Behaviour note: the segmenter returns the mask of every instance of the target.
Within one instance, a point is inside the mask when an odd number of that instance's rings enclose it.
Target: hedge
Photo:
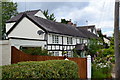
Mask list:
[[[17,63],[19,64],[15,64],[4,66],[2,66],[2,77],[3,79],[10,78],[36,78],[34,79],[38,78],[42,78],[41,79],[45,78],[49,79],[48,78],[50,79],[53,78],[51,79],[56,78],[61,78],[59,79],[66,78],[66,79],[73,78],[71,79],[75,78],[79,78],[78,73],[78,67],[76,63],[72,61],[60,60],[51,60],[47,61],[35,61],[21,62]]]

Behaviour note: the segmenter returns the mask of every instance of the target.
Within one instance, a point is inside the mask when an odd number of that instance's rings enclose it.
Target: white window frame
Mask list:
[[[84,39],[82,38],[80,38],[80,44],[83,44],[84,43]]]
[[[52,35],[52,43],[59,43],[59,36],[55,35]]]
[[[59,56],[59,51],[54,51],[53,54],[54,52],[54,56]]]
[[[67,44],[73,44],[73,40],[72,37],[67,37]]]
[[[81,37],[79,40],[80,45],[82,42],[81,41]]]
[[[72,57],[72,52],[71,51],[67,51],[69,52],[67,53],[68,57]]]

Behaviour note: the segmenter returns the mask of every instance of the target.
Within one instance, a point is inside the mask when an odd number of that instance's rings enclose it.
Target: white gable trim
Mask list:
[[[13,26],[16,22],[11,22],[13,23],[6,23],[6,32],[8,32]]]

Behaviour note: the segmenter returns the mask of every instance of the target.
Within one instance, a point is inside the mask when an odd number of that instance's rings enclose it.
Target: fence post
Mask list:
[[[87,78],[89,78],[90,80],[91,76],[91,56],[89,54],[87,57]]]

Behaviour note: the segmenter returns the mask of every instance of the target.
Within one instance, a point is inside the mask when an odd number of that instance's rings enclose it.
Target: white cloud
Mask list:
[[[78,3],[76,0],[77,3],[73,3],[73,2],[68,5],[67,3],[61,4],[63,3],[46,3],[46,5],[41,3],[42,4],[39,4],[37,5],[41,5],[37,7],[45,9],[50,9],[50,13],[54,13],[56,18],[57,18],[57,21],[59,21],[63,18],[68,19],[72,19],[73,22],[77,22],[79,26],[80,25],[86,25],[86,22],[84,21],[88,20],[88,24],[92,25],[96,25],[97,28],[101,28],[103,30],[104,34],[105,32],[108,33],[109,36],[111,31],[112,32],[111,30],[113,30],[114,22],[113,23],[114,17],[114,0],[87,0],[87,2],[83,0],[80,0],[81,2]],[[83,2],[84,2],[89,4],[81,5],[85,3],[80,3]],[[71,0],[67,2],[73,1]],[[33,8],[33,7],[34,6],[30,7]],[[63,2],[65,2],[64,0]]]
[[[105,0],[100,0],[102,1],[93,1],[89,2],[89,5],[84,7],[85,8],[79,9],[78,7],[74,8],[70,8],[66,6],[58,8],[53,11],[54,14],[55,12],[58,21],[60,21],[61,18],[70,19],[72,19],[74,23],[74,21],[75,21],[79,23],[80,26],[82,24],[85,25],[85,21],[88,20],[88,24],[91,25],[96,25],[97,28],[101,28],[103,33],[108,35],[111,36],[112,36],[113,32],[114,24],[113,19],[114,21],[114,3],[113,5],[114,0],[110,0],[109,2]]]
[[[101,25],[100,26],[104,23],[106,26],[108,22],[110,23],[114,20],[113,19],[114,14],[113,16],[114,10],[113,12],[114,8],[113,10],[114,7],[113,2],[108,2],[105,0],[100,0],[102,1],[97,2],[99,1],[94,1],[89,3],[89,5],[81,9],[77,8],[79,7],[74,8],[68,7],[70,6],[66,7],[66,6],[58,8],[53,11],[58,19],[61,17],[67,18],[67,19],[69,18],[75,20],[79,20],[84,18],[85,20],[85,18],[88,19],[90,25],[92,23],[99,25],[97,24]],[[111,0],[109,1],[114,1],[112,0]],[[106,21],[107,23],[105,23]]]
[[[105,31],[107,32],[103,32],[103,34],[109,36],[113,36],[113,31]]]

